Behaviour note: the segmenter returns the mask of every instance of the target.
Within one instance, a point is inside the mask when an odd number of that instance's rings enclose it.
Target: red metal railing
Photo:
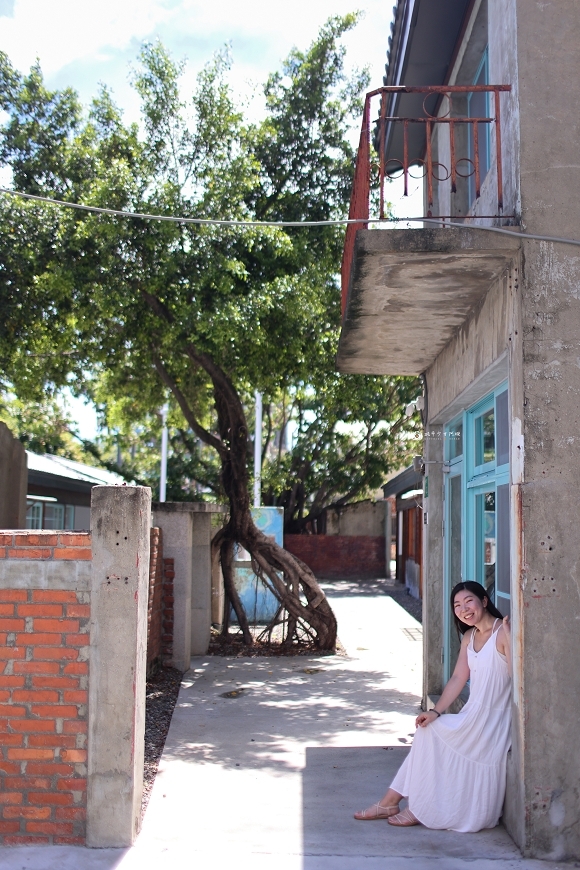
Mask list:
[[[495,159],[497,186],[497,214],[477,217],[501,217],[503,208],[503,190],[501,136],[500,92],[512,90],[510,85],[473,85],[469,86],[388,86],[370,92],[366,96],[349,211],[349,219],[358,222],[347,225],[341,272],[342,278],[342,309],[344,314],[353,258],[356,233],[358,229],[367,228],[370,214],[371,176],[371,135],[378,154],[378,167],[379,211],[378,220],[385,220],[385,178],[400,170],[404,178],[404,195],[408,195],[410,168],[421,164],[427,185],[428,212],[424,217],[456,218],[465,219],[467,214],[432,215],[434,185],[450,181],[452,193],[457,193],[457,178],[473,178],[475,198],[480,198],[481,174],[479,133],[481,124],[495,128]],[[479,92],[489,93],[492,98],[493,117],[472,117],[464,114],[452,116],[453,94],[464,96]],[[409,117],[388,115],[390,95],[399,94],[425,94],[423,101],[423,116]],[[432,138],[434,126],[445,124],[449,131],[449,167],[433,159]],[[423,158],[409,155],[409,127],[416,124],[425,124],[425,150]],[[394,158],[386,159],[387,134],[393,131],[392,125],[402,125],[402,159]],[[470,130],[470,156],[462,154],[458,157],[457,142],[457,125],[467,125]],[[380,106],[374,137],[371,132],[371,104],[374,97],[380,97]],[[425,106],[428,97],[433,95],[439,100],[433,114]],[[437,114],[445,98],[448,102],[447,113]]]

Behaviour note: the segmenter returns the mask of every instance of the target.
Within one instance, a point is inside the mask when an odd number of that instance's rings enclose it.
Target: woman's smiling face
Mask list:
[[[454,612],[457,617],[462,622],[470,626],[477,625],[481,620],[485,611],[488,599],[484,597],[483,601],[476,595],[468,590],[461,590],[455,595],[454,602]]]

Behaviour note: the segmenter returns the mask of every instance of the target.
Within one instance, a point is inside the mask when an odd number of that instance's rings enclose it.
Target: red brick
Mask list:
[[[41,602],[56,603],[60,602],[67,603],[77,603],[77,596],[74,591],[56,590],[33,590],[32,595],[33,602]]]
[[[59,662],[47,662],[29,661],[27,662],[15,662],[13,666],[14,673],[29,674],[27,673],[38,674],[58,674],[60,667]]]
[[[66,608],[66,613],[67,617],[90,618],[90,605],[80,604],[75,605],[68,605]]]
[[[16,618],[0,618],[0,630],[8,632],[15,631],[24,631],[25,627],[25,620]]]
[[[0,834],[6,834],[13,833],[19,831],[20,823],[17,821],[14,822],[0,821]]]
[[[13,535],[11,534],[2,533],[1,535],[0,533],[0,544],[5,545],[11,545],[13,542]]]
[[[4,559],[6,558],[7,548],[5,547],[0,547],[0,559]]]
[[[65,664],[63,671],[66,674],[88,674],[88,662],[76,662],[75,663]]]
[[[74,772],[74,768],[69,764],[60,764],[56,762],[51,763],[35,762],[28,762],[26,772],[32,776],[38,775],[43,776],[52,776],[56,775],[61,776],[68,775]]]
[[[0,687],[11,686],[20,687],[24,686],[25,680],[24,676],[8,676],[0,675]]]
[[[46,719],[47,720],[31,719],[17,719],[10,722],[10,726],[14,731],[30,733],[51,732],[55,732],[55,724],[54,720]]]
[[[68,649],[61,647],[36,647],[33,651],[33,659],[46,660],[77,660],[79,653],[77,649]],[[24,656],[24,648],[23,651],[22,659]],[[0,647],[0,655],[2,651]]]
[[[32,804],[67,806],[73,802],[73,798],[72,794],[66,793],[52,793],[48,794],[44,792],[28,792],[28,802]]]
[[[24,647],[8,647],[2,646],[0,649],[0,659],[4,660],[19,659],[25,659],[26,651]]]
[[[22,746],[23,742],[23,735],[18,733],[4,733],[0,740],[0,744],[4,746]]]
[[[3,718],[5,719],[0,719],[0,733],[6,733],[10,730],[9,729],[8,719]]]
[[[62,688],[73,689],[78,688],[79,681],[79,677],[65,677],[49,675],[50,676],[32,676],[32,683],[34,687],[43,688]],[[2,685],[1,680],[0,676],[0,685]]]
[[[54,758],[54,749],[39,749],[41,748],[27,749],[22,748],[12,749],[9,748],[6,753],[9,760],[16,761],[24,761],[33,760],[38,761],[42,760],[46,761]]]
[[[39,690],[15,689],[12,694],[14,702],[34,702],[38,703],[42,702],[51,703],[57,703],[59,700],[59,694],[57,691],[45,689],[46,690]]]
[[[62,749],[60,755],[62,760],[66,762],[78,763],[82,763],[86,762],[87,758],[87,754],[86,750],[70,749]]]
[[[4,837],[4,846],[37,846],[40,842],[43,846],[51,842],[48,837],[35,837],[32,833],[28,836],[24,836],[20,834],[17,836],[13,836],[12,833],[9,837]]]
[[[72,619],[53,619],[35,618],[33,621],[34,631],[45,632],[55,632],[59,633],[70,632],[79,632],[79,621]]]
[[[0,795],[0,804],[11,804],[15,805],[22,804],[23,799],[23,795],[19,792],[2,792]]]
[[[86,779],[78,778],[62,778],[57,781],[57,789],[65,791],[86,791]]]
[[[91,548],[62,547],[62,548],[54,548],[54,558],[62,560],[83,560],[88,561],[92,559],[92,553]]]
[[[76,738],[74,735],[54,734],[38,734],[36,735],[31,735],[28,739],[28,746],[33,747],[47,746],[74,748],[76,745]],[[75,759],[63,759],[61,754],[62,760],[72,761]]]
[[[63,724],[63,732],[73,734],[83,733],[87,733],[88,729],[87,721],[77,720],[66,720]]]
[[[7,633],[5,632],[1,633],[0,634],[0,644],[3,646],[5,646],[7,642]]]
[[[63,614],[63,606],[60,604],[22,604],[18,605],[18,615],[25,617],[27,616],[46,617],[61,617]]]
[[[13,616],[15,611],[14,604],[8,603],[4,604],[0,604],[0,616]]]
[[[74,706],[68,705],[32,705],[31,711],[33,715],[35,715],[41,718],[76,718],[78,714],[77,708]]]
[[[29,533],[25,534],[15,534],[14,546],[37,546],[52,547],[58,545],[58,536],[54,534],[38,534]]]
[[[67,703],[84,704],[88,702],[88,692],[85,690],[77,690],[75,691],[64,691],[63,698],[64,702]]]
[[[0,773],[11,774],[20,774],[20,764],[12,762],[4,761],[0,759]]]
[[[49,789],[51,786],[51,779],[38,777],[24,776],[19,777],[6,777],[4,780],[4,787],[8,789],[22,790],[35,789]]]
[[[5,716],[10,719],[11,718],[24,717],[27,711],[25,707],[10,705],[0,705],[0,716]]]
[[[91,547],[91,534],[88,532],[79,533],[67,532],[61,532],[59,536],[59,544],[67,546],[72,546]]]
[[[60,807],[56,809],[56,819],[84,820],[86,817],[86,809],[79,807],[66,807],[60,808]]]
[[[56,834],[64,835],[72,835],[73,831],[73,827],[72,823],[60,822],[28,822],[26,825],[26,831],[32,833],[39,833],[52,835]]]
[[[26,602],[28,597],[27,590],[3,589],[0,592],[0,602]]]
[[[46,560],[52,558],[52,549],[44,547],[22,547],[16,549],[12,548],[8,550],[8,558],[17,559]]]
[[[88,633],[68,634],[65,637],[65,642],[67,646],[80,646],[78,647],[88,646],[90,641],[89,635]]]
[[[87,843],[85,837],[64,837],[54,836],[53,841],[54,845],[74,845],[83,846]]]
[[[10,700],[11,696],[11,692],[7,690],[0,690],[0,702],[6,702]]]
[[[4,807],[4,818],[7,819],[23,818],[32,819],[46,819],[50,817],[51,813],[51,807],[35,807],[23,806],[21,807]]]
[[[60,646],[62,643],[62,634],[39,632],[29,632],[27,633],[20,633],[16,635],[16,644],[24,646]]]

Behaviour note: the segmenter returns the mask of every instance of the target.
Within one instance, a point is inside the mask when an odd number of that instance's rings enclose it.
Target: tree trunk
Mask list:
[[[191,360],[204,368],[212,380],[221,442],[227,448],[220,451],[222,466],[222,484],[229,502],[230,514],[229,521],[216,537],[214,545],[219,547],[226,594],[234,608],[246,643],[253,642],[246,615],[234,585],[232,568],[233,546],[237,543],[250,552],[256,573],[288,612],[290,625],[294,631],[299,624],[321,650],[335,650],[337,631],[336,619],[324,594],[312,572],[303,562],[279,546],[257,529],[251,517],[248,470],[248,430],[243,408],[236,390],[221,368],[209,357],[190,346],[188,352]],[[299,589],[303,591],[306,603],[300,599]]]

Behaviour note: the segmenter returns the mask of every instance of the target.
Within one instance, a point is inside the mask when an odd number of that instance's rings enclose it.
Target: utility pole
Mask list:
[[[261,486],[262,446],[262,395],[257,389],[255,392],[255,424],[254,447],[254,507],[261,507]]]
[[[162,427],[161,450],[160,486],[159,491],[159,502],[166,502],[167,470],[168,440],[167,417],[169,408],[166,402],[161,409]]]

